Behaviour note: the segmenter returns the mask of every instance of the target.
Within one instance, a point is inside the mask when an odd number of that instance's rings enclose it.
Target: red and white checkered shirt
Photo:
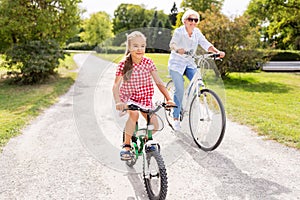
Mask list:
[[[152,98],[154,93],[154,89],[152,80],[151,71],[157,70],[153,62],[150,58],[143,57],[142,61],[138,64],[133,64],[133,67],[130,79],[126,81],[125,82],[124,78],[120,88],[120,98],[122,102],[126,103],[130,102],[135,104],[144,108],[152,108]],[[124,67],[125,61],[121,61],[117,67],[116,76],[123,76],[123,72],[122,71]]]

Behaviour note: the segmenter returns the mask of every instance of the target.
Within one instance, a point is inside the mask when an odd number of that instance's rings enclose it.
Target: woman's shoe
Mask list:
[[[180,131],[181,127],[180,125],[180,121],[179,120],[175,120],[173,126],[174,130],[176,131]]]

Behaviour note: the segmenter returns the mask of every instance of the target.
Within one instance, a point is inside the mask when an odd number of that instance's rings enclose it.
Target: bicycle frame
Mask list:
[[[159,146],[158,143],[149,142],[153,140],[152,135],[153,127],[154,126],[150,124],[150,116],[147,114],[147,122],[146,128],[141,128],[140,130],[138,123],[136,124],[135,131],[132,137],[132,140],[133,146],[135,150],[135,154],[136,158],[137,158],[142,155],[143,155],[145,148],[146,144]],[[141,131],[148,133],[145,135],[138,135],[137,137],[137,132],[138,132]]]
[[[158,105],[156,109],[152,111],[150,110],[146,110],[134,105],[128,105],[132,107],[131,108],[127,110],[135,110],[143,112],[147,114],[146,124],[146,128],[139,128],[139,126],[137,122],[136,125],[135,130],[132,137],[132,141],[135,153],[135,157],[136,159],[140,156],[145,152],[145,147],[149,145],[149,146],[154,145],[158,147],[158,151],[160,149],[160,145],[157,142],[153,141],[152,132],[153,134],[154,127],[151,123],[150,125],[151,116],[156,113],[159,109],[163,107],[166,108],[167,105],[165,103],[161,103],[163,104]],[[136,134],[140,131],[141,131],[147,134],[138,135]]]
[[[183,119],[183,117],[188,111],[189,106],[191,102],[193,96],[195,95],[199,96],[200,95],[199,93],[201,90],[206,88],[203,80],[203,76],[205,75],[205,67],[210,65],[206,59],[215,59],[217,55],[212,57],[211,54],[205,54],[203,55],[189,55],[197,61],[198,62],[194,62],[197,64],[197,73],[195,73],[194,77],[193,77],[184,93],[182,104],[181,115],[181,119]]]

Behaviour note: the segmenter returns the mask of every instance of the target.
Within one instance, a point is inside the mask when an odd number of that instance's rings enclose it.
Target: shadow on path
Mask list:
[[[250,174],[244,172],[236,166],[232,160],[217,151],[209,152],[205,152],[199,149],[195,148],[196,146],[187,145],[188,143],[183,141],[187,141],[192,140],[186,134],[182,133],[176,135],[180,138],[185,150],[192,156],[193,160],[205,169],[220,181],[221,185],[215,187],[216,194],[222,199],[227,199],[231,197],[235,199],[257,199],[272,200],[276,200],[277,198],[271,196],[274,195],[279,195],[283,193],[287,193],[292,192],[284,186],[269,180],[262,178],[258,178],[254,177]]]

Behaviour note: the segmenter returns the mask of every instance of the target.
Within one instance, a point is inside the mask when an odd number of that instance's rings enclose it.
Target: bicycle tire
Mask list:
[[[166,198],[168,186],[167,174],[164,162],[162,157],[159,151],[155,150],[155,151],[146,152],[146,155],[144,159],[143,172],[144,183],[145,185],[146,191],[150,200],[163,200]],[[146,169],[149,169],[149,173],[146,173]]]
[[[190,105],[189,114],[189,125],[192,136],[195,142],[199,148],[205,151],[212,151],[216,149],[221,143],[223,139],[225,133],[226,121],[226,116],[224,107],[221,100],[215,92],[209,89],[203,89],[199,91],[199,96],[195,95],[192,100]]]
[[[175,109],[164,109],[166,120],[168,124],[172,129],[173,130],[174,130],[173,125],[174,124],[173,111]],[[167,83],[166,88],[168,92],[172,98],[174,97],[174,93],[175,89],[174,82],[171,80]],[[163,100],[166,101],[166,99]]]

